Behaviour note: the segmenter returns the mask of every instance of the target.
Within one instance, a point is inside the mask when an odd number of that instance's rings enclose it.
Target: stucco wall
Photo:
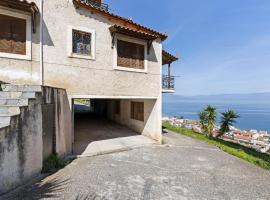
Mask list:
[[[108,115],[107,115],[109,119],[117,122],[118,123],[128,127],[137,132],[141,134],[149,137],[160,142],[161,142],[162,138],[161,119],[161,103],[160,98],[158,99],[128,99],[130,100],[124,99],[120,100],[120,115],[116,115],[114,109],[115,102],[114,100],[110,100],[108,101],[108,105],[107,112],[108,110]],[[134,102],[144,102],[144,121],[140,121],[132,119],[130,114],[131,104],[132,100]]]
[[[50,145],[47,140],[43,142],[43,135],[44,131],[42,113],[42,105],[47,104],[53,104],[54,108],[55,118],[51,119],[45,123],[49,124],[50,123],[54,124],[56,140],[54,148],[59,155],[64,156],[72,152],[72,123],[68,100],[65,90],[52,88],[44,87],[42,93],[38,95],[36,100],[30,100],[28,107],[21,107],[21,114],[11,118],[11,126],[0,129],[0,194],[16,187],[40,173],[42,167],[42,163],[44,159],[43,154],[43,149]]]
[[[81,8],[76,9],[71,0],[58,0],[56,1],[44,1],[44,73],[45,85],[67,89],[68,95],[89,95],[112,96],[135,96],[158,97],[161,92],[160,88],[161,82],[161,57],[162,49],[160,40],[154,41],[148,57],[148,68],[147,73],[139,73],[114,70],[114,51],[111,47],[112,43],[112,38],[108,28],[113,25],[111,21],[97,14],[92,14],[88,11]],[[32,61],[24,61],[0,58],[0,80],[15,83],[39,83],[39,32],[33,34],[32,55]],[[90,29],[94,29],[96,34],[96,60],[90,60],[68,57],[68,43],[72,42],[68,40],[68,26],[77,27],[84,27]],[[37,23],[37,30],[39,30],[39,23]]]
[[[64,156],[71,153],[72,151],[72,114],[71,107],[69,103],[68,98],[66,91],[67,90],[48,87],[43,87],[42,95],[43,99],[42,102],[45,104],[53,104],[54,106],[54,125],[55,129],[56,143],[55,150],[59,155]]]
[[[41,105],[31,101],[29,107],[25,107],[21,109],[21,115],[16,117],[17,118],[12,118],[11,127],[2,129],[0,129],[0,194],[19,185],[34,176],[41,172],[42,164],[42,124]]]

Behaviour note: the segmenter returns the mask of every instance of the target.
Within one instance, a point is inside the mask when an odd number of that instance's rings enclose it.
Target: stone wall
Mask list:
[[[52,140],[43,140],[45,127],[42,126],[42,124],[48,124],[52,123],[55,128],[54,132],[55,138],[55,143],[53,148],[59,155],[64,156],[72,152],[72,121],[70,108],[65,90],[53,88],[43,87],[42,89],[42,93],[37,93],[37,98],[34,100],[30,100],[28,106],[21,107],[20,114],[11,118],[11,125],[7,127],[0,129],[0,194],[8,191],[24,183],[40,173],[42,168],[42,163],[46,156],[47,158],[49,150],[47,151],[43,149],[51,145]],[[54,119],[46,119],[51,121],[44,123],[43,118],[42,105],[51,104],[53,105],[53,112],[55,115]]]

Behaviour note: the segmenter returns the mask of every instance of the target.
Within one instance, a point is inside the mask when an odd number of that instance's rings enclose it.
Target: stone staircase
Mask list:
[[[1,84],[0,91],[0,129],[11,126],[12,125],[12,121],[19,117],[21,112],[20,111],[22,107],[28,107],[29,103],[29,101],[34,100],[37,98],[37,94],[42,92],[42,87],[37,85],[21,85],[5,84]]]

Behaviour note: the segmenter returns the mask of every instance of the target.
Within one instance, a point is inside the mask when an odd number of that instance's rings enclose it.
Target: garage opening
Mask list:
[[[127,137],[140,135],[140,133],[129,127],[130,121],[131,120],[135,121],[139,125],[144,123],[144,103],[140,102],[117,99],[73,99],[74,117],[74,136],[73,153],[76,155],[80,155],[88,148],[91,143],[95,143],[96,141],[100,141],[117,138]],[[128,104],[130,106],[124,106]]]

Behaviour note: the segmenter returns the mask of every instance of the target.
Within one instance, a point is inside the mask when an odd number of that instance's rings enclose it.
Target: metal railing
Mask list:
[[[175,90],[175,77],[173,76],[163,75],[162,78],[162,89],[167,90]]]
[[[96,8],[98,8],[102,10],[109,11],[109,7],[108,4],[102,3],[98,2],[100,1],[94,0],[84,0],[85,3],[90,5]]]

